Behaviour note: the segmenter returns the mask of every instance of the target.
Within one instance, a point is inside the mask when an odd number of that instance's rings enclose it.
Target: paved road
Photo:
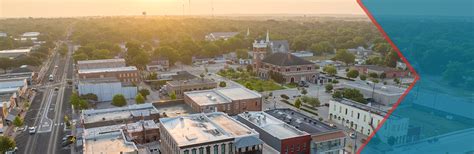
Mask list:
[[[30,127],[34,125],[37,129],[37,134],[30,134],[26,131],[16,136],[15,140],[19,149],[19,153],[30,154],[32,153],[39,154],[71,153],[69,149],[61,147],[61,139],[65,134],[70,132],[64,130],[64,114],[70,114],[72,110],[68,104],[70,96],[72,92],[72,87],[67,84],[66,79],[71,79],[73,74],[72,67],[72,61],[71,57],[72,51],[72,47],[67,56],[61,57],[55,50],[54,53],[53,60],[43,78],[38,85],[38,92],[29,109],[27,112],[25,119],[25,124]],[[54,81],[50,82],[48,77],[52,73],[54,76]],[[55,86],[59,88],[59,90],[55,90]]]

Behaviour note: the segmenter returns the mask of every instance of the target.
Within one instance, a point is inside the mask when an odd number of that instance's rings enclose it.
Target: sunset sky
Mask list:
[[[60,17],[83,16],[105,16],[128,15],[140,15],[144,10],[149,15],[182,15],[184,6],[184,15],[226,15],[271,14],[342,14],[347,15],[351,14],[360,15],[364,13],[355,0],[0,0],[0,17]]]

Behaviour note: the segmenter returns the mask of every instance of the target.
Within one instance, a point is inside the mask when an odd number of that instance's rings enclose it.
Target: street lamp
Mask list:
[[[372,94],[371,98],[374,99],[375,83],[376,82],[368,81],[367,80],[367,84],[371,85],[370,84],[372,85]]]

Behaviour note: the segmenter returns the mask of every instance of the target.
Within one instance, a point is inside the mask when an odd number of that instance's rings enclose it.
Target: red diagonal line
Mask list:
[[[361,154],[362,150],[370,141],[375,135],[385,122],[395,109],[396,109],[403,99],[414,86],[415,84],[420,78],[417,73],[412,66],[402,54],[397,46],[391,40],[383,29],[364,5],[363,6],[362,0],[357,0],[357,1],[359,5],[377,28],[385,39],[391,46],[396,52],[400,58],[407,66],[411,73],[415,78],[414,80],[404,92],[401,96],[384,117],[382,121],[378,124],[377,128],[369,135],[367,139],[357,151],[357,154]]]

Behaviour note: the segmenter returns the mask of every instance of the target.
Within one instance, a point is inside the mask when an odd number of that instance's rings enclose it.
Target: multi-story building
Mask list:
[[[385,78],[401,78],[409,76],[409,71],[396,69],[394,68],[384,66],[370,65],[357,65],[359,66],[354,66],[352,69],[358,70],[360,74],[364,74],[366,75],[372,73],[376,73],[379,77],[381,74],[385,74]]]
[[[343,130],[330,126],[318,120],[303,114],[297,111],[287,108],[283,108],[279,109],[275,109],[264,111],[274,117],[302,131],[306,132],[310,134],[312,139],[311,144],[311,154],[338,154],[342,153],[345,146],[346,140],[346,135]]]
[[[254,129],[260,134],[260,138],[267,144],[273,148],[281,153],[290,154],[309,154],[311,147],[310,148],[311,137],[308,133],[301,131],[294,127],[262,111],[256,112],[246,112],[242,113],[237,116],[237,120]]]
[[[140,120],[140,121],[129,123],[116,124],[99,127],[89,128],[84,129],[82,143],[83,141],[83,149],[84,153],[141,153],[140,150],[145,146],[138,146],[145,144],[157,144],[160,136],[159,125],[152,120]],[[157,151],[157,149],[146,149],[147,152]]]
[[[267,55],[267,50],[271,44],[268,37],[268,32],[266,41],[255,41],[253,44],[253,61],[252,59],[254,70],[258,76],[264,79],[283,80],[277,82],[292,83],[296,83],[301,81],[314,82],[317,78],[318,73],[315,64],[311,62],[296,56],[290,53],[282,52],[270,52],[271,54]]]
[[[168,59],[157,59],[150,62],[150,63],[146,65],[146,70],[150,72],[164,71],[168,71],[170,66],[169,61]]]
[[[84,79],[103,78],[116,78],[122,82],[125,83],[136,83],[140,82],[140,78],[139,73],[137,68],[133,66],[130,66],[126,67],[120,67],[106,68],[86,69],[82,69],[78,70],[79,79]]]
[[[108,68],[112,68],[125,67],[126,65],[125,60],[123,59],[102,59],[98,60],[90,60],[78,61],[77,64],[77,68],[78,70],[89,69],[93,69]]]
[[[193,78],[195,79],[185,80],[180,80],[168,81],[166,84],[166,90],[169,96],[173,93],[176,94],[177,98],[183,98],[184,94],[184,92],[192,91],[203,90],[213,89],[217,87],[217,82],[214,81],[209,79],[203,79]]]
[[[26,79],[24,78],[9,78],[7,79],[0,79],[0,101],[1,115],[2,121],[3,123],[3,119],[8,124],[13,121],[16,116],[17,116],[18,112],[13,112],[18,105],[19,102],[26,100],[28,100],[29,95],[28,84]]]
[[[353,101],[346,99],[340,100],[331,100],[329,103],[329,120],[340,124],[353,130],[365,135],[370,135],[374,130],[382,121],[387,113],[386,111],[379,108],[366,105]],[[390,122],[386,122],[380,129],[390,129],[390,131],[382,131],[387,133],[382,134],[378,134],[386,143],[391,137],[395,145],[398,143],[402,143],[406,140],[409,124],[409,119],[400,117],[392,114],[389,118]]]
[[[372,82],[365,82],[356,81],[352,82],[345,82],[341,84],[340,85],[341,88],[353,89],[357,89],[358,90],[363,94],[365,98],[371,98],[376,102],[380,104],[382,104],[386,106],[390,106],[398,101],[398,99],[402,96],[406,89],[390,85],[377,84]]]
[[[113,78],[97,78],[93,79],[83,79],[79,80],[78,89],[79,94],[82,95],[90,94],[95,94],[97,97],[99,102],[112,101],[113,97],[118,94],[122,94],[126,99],[132,99],[136,97],[138,89],[137,87],[131,84],[123,83],[118,80],[119,79]]]
[[[259,138],[259,133],[245,125],[230,117],[226,114],[221,112],[216,112],[205,114],[204,113],[170,118],[160,118],[160,138],[161,142],[160,149],[161,153],[170,154],[204,154],[208,153],[217,154],[261,154],[266,152],[263,149],[263,143]]]
[[[81,122],[84,128],[89,128],[100,127],[119,124],[131,123],[136,122],[142,120],[157,120],[161,117],[159,110],[149,103],[134,105],[130,105],[125,107],[121,107],[105,109],[91,109],[82,111],[81,116]]]
[[[184,98],[185,102],[196,112],[216,112],[214,111],[224,112],[228,114],[233,115],[241,113],[245,111],[262,111],[262,96],[256,92],[243,87],[233,87],[231,88],[226,88],[207,90],[196,91],[184,92]]]

